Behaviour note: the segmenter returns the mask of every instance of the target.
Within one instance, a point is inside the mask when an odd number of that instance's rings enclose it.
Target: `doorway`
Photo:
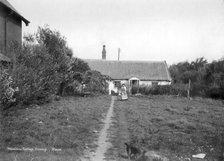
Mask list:
[[[131,78],[133,79],[130,79],[130,84],[131,94],[135,94],[139,92],[139,79],[135,78],[136,79]]]

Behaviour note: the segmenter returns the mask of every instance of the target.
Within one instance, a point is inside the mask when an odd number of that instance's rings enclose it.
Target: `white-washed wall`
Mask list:
[[[144,85],[151,86],[152,85],[152,81],[141,81],[140,80],[139,85]]]
[[[158,85],[171,85],[171,82],[164,81],[160,81],[159,83],[158,81]]]
[[[114,90],[114,85],[113,81],[108,81],[108,87],[109,95],[111,95],[111,91]]]
[[[117,93],[118,92],[118,88],[116,87],[115,86],[114,81],[120,81],[122,85],[123,84],[126,84],[128,88],[129,84],[129,81],[127,80],[111,80],[113,81],[108,81],[108,85],[109,95],[111,95],[111,92],[112,90]],[[156,82],[154,81],[139,81],[139,85],[143,85],[152,86],[152,82]],[[158,85],[170,85],[171,83],[172,82],[162,81],[158,81]]]
[[[151,86],[152,84],[152,82],[158,82],[158,85],[170,85],[171,83],[172,82],[162,81],[140,81],[139,84],[142,85],[146,85]]]

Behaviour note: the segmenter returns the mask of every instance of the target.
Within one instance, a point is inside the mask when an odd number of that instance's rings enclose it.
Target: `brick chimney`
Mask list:
[[[106,51],[105,47],[107,46],[103,45],[102,55],[102,59],[105,60],[106,60]]]

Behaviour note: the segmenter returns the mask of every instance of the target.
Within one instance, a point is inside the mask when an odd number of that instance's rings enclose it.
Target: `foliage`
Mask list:
[[[16,61],[14,64],[14,68],[12,72],[12,75],[15,81],[16,86],[19,87],[18,97],[17,100],[23,103],[28,104],[32,102],[39,101],[47,100],[50,95],[56,92],[58,85],[60,82],[60,78],[52,58],[48,53],[46,48],[42,46],[34,46],[30,47],[24,46],[24,48],[20,50],[22,51],[16,53]],[[33,50],[30,52],[31,48]]]
[[[82,60],[78,58],[72,58],[71,69],[73,72],[85,73],[86,71],[90,70],[90,68],[87,63]]]
[[[72,83],[68,84],[68,85],[65,89],[64,94],[67,95],[81,95],[86,92],[91,92],[89,93],[96,94],[100,93],[104,94],[107,93],[108,88],[108,84],[107,81],[110,80],[110,77],[103,75],[99,72],[94,70],[87,70],[85,73],[75,72],[73,76],[74,80]]]
[[[42,103],[48,101],[51,95],[56,93],[60,88],[60,84],[73,78],[72,75],[73,74],[70,69],[71,67],[71,49],[68,48],[64,37],[62,37],[58,31],[53,31],[47,26],[43,28],[39,27],[36,34],[30,35],[25,36],[23,46],[21,47],[15,44],[11,45],[9,49],[9,53],[14,55],[13,65],[13,69],[10,73],[14,81],[12,83],[14,86],[19,88],[18,94],[16,96],[17,101],[25,104],[36,103]]]
[[[83,80],[83,76],[86,71],[90,70],[90,69],[87,63],[82,60],[78,58],[71,58],[70,69],[70,77],[64,81],[60,84],[60,92],[59,90],[58,94],[65,95],[76,95],[80,93],[80,87],[82,84]]]
[[[207,63],[207,60],[202,57],[202,58],[195,59],[197,60],[190,62],[192,63],[186,62],[180,63],[170,66],[169,70],[174,84],[178,83],[181,84],[187,84],[191,79],[191,87],[190,92],[191,96],[199,96],[215,98],[220,98],[224,99],[224,60],[215,61],[211,63]]]
[[[59,78],[60,84],[57,93],[61,95],[63,92],[63,90],[66,86],[71,80],[72,79],[71,64],[72,63],[71,59],[72,51],[71,49],[67,47],[67,43],[65,38],[62,36],[61,35],[59,31],[55,31],[51,30],[48,26],[46,26],[43,28],[39,27],[38,30],[37,34],[35,35],[38,43],[43,46],[46,47],[48,53],[53,60],[54,68],[55,69],[57,73],[57,77]]]
[[[160,85],[154,86],[143,85],[137,86],[135,86],[131,89],[136,93],[140,93],[146,95],[173,95],[186,96],[187,94],[187,89],[186,85],[178,84],[173,84],[175,85],[170,85],[158,86]]]
[[[2,104],[5,106],[3,107],[8,107],[13,104],[16,100],[14,97],[15,91],[15,90],[12,86],[12,82],[13,82],[11,77],[6,70],[2,70],[1,72],[0,70],[0,104]]]
[[[102,75],[98,72],[91,71],[87,63],[82,60],[78,58],[72,58],[73,52],[67,45],[66,39],[62,36],[59,31],[51,30],[48,26],[42,27],[44,28],[39,27],[36,34],[29,34],[24,37],[24,42],[22,47],[17,44],[12,44],[8,51],[14,57],[13,62],[13,68],[10,74],[14,80],[12,83],[14,86],[20,88],[16,96],[17,101],[25,104],[36,103],[43,103],[49,100],[50,96],[53,94],[63,95],[66,89],[66,92],[71,94],[71,90],[74,94],[75,93],[80,91],[80,86],[85,82],[89,90],[93,92],[99,92],[103,93],[107,87],[106,83],[107,77]],[[1,74],[0,79],[3,79]]]
[[[205,90],[206,96],[214,98],[220,98],[224,99],[224,60],[219,60],[221,61],[215,61],[208,65],[206,69],[205,79],[204,83],[205,81],[206,86],[210,87]]]
[[[79,81],[75,80],[67,86],[65,87],[63,95],[69,96],[76,95],[77,96],[81,94],[82,92],[82,85]]]
[[[106,93],[107,91],[108,83],[106,82],[110,79],[109,76],[102,75],[100,72],[94,70],[90,70],[86,72],[83,76],[83,83],[86,84],[86,90],[94,93]]]
[[[203,77],[204,72],[206,64],[207,64],[207,60],[202,57],[203,58],[199,58],[194,61],[193,61],[190,63],[186,61],[187,62],[182,62],[175,65],[171,65],[169,69],[171,76],[173,79],[174,83],[188,83],[189,79],[193,82],[195,82],[201,79],[201,77]]]

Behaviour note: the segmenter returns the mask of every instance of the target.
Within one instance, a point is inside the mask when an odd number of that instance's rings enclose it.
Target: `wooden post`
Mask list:
[[[190,92],[191,80],[189,78],[188,89],[188,99],[190,99]]]

